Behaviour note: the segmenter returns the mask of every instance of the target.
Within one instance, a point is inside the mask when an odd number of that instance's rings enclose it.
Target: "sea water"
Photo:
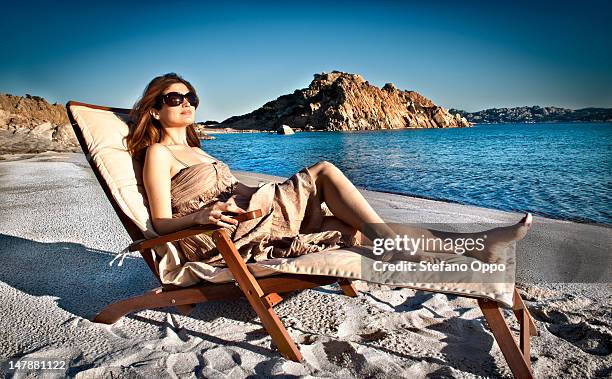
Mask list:
[[[301,132],[289,136],[266,133],[215,134],[216,140],[202,140],[202,149],[227,163],[234,170],[250,171],[286,177],[321,160],[332,162],[357,186],[365,189],[403,194],[511,211],[530,212],[554,218],[608,224],[612,224],[612,123],[538,123],[532,124],[512,124],[478,125],[471,128],[435,129],[412,129],[385,131],[334,132]]]

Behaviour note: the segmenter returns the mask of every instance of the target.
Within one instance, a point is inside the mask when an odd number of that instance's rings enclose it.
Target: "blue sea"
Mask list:
[[[385,131],[336,132],[304,132],[289,136],[264,133],[215,134],[216,140],[202,140],[202,149],[227,163],[234,170],[252,171],[286,177],[321,160],[327,160],[338,166],[356,186],[367,189],[441,200],[511,211],[529,212],[554,218],[608,224],[612,224],[612,123],[546,123],[542,124],[512,124],[478,125],[471,128],[453,129],[416,129]]]

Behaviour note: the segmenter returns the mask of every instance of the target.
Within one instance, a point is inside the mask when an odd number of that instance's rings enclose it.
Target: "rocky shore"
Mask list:
[[[0,94],[0,153],[4,154],[15,153],[37,153],[49,150],[75,152],[80,151],[77,140],[68,119],[65,107],[60,104],[50,104],[42,97],[27,95],[22,97],[8,94]]]

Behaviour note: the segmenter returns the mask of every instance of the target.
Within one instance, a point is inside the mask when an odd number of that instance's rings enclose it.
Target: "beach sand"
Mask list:
[[[214,302],[199,305],[190,317],[178,314],[174,309],[146,310],[123,318],[110,327],[88,321],[102,307],[114,301],[139,294],[159,285],[142,259],[134,253],[120,267],[107,265],[114,255],[131,242],[81,153],[47,153],[23,156],[3,156],[0,167],[0,359],[15,357],[62,359],[68,362],[67,376],[80,378],[101,377],[232,377],[280,375],[326,377],[508,377],[512,376],[474,300],[458,297],[357,282],[360,297],[346,298],[335,284],[287,296],[276,310],[306,359],[301,363],[287,361],[271,348],[271,341],[246,301]],[[518,281],[541,334],[532,339],[532,360],[535,377],[608,377],[612,376],[611,335],[610,251],[612,231],[609,227],[574,223],[536,217],[533,229],[518,246]],[[387,221],[431,223],[512,223],[520,219],[520,214],[369,191],[362,192]],[[237,171],[237,177],[248,184],[281,178]],[[510,323],[516,332],[517,322]]]

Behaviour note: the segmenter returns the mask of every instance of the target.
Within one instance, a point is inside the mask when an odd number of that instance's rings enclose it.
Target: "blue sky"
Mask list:
[[[531,105],[552,105],[573,108],[593,106],[612,107],[612,32],[609,21],[612,6],[605,2],[446,2],[428,5],[423,2],[316,2],[288,4],[284,2],[216,2],[212,4],[169,0],[144,2],[106,2],[99,4],[19,1],[4,5],[0,20],[3,56],[0,60],[0,92],[22,95],[26,93],[42,96],[51,102],[74,100],[130,108],[151,78],[167,72],[177,72],[195,85],[202,99],[202,108],[198,110],[198,120],[222,120],[230,116],[247,113],[280,96],[308,86],[314,73],[338,70],[360,74],[372,84],[380,86],[392,81],[399,89],[415,90],[442,106],[473,111],[493,107]]]

